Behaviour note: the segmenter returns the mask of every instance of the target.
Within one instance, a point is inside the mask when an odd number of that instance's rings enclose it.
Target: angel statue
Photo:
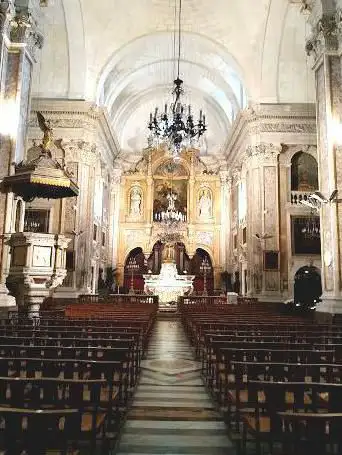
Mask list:
[[[44,151],[47,151],[52,143],[53,139],[53,130],[50,125],[50,121],[47,121],[40,111],[38,111],[37,114],[38,123],[41,130],[43,131],[44,135],[42,140],[42,144],[41,144]]]

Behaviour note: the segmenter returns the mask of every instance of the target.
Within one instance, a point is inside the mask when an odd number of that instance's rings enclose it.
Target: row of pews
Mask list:
[[[296,455],[309,454],[320,455],[342,453],[342,325],[323,325],[313,321],[278,314],[262,305],[243,305],[236,307],[224,305],[180,305],[181,317],[187,334],[196,351],[196,355],[201,362],[203,376],[207,386],[225,416],[231,434],[237,442],[238,453],[262,453]]]
[[[121,305],[84,304],[66,307],[64,314],[52,317],[49,312],[36,319],[16,317],[0,321],[0,451],[10,455],[14,454],[41,455],[48,453],[71,454],[108,454],[114,446],[140,371],[140,363],[146,349],[156,316],[157,306],[153,304]]]

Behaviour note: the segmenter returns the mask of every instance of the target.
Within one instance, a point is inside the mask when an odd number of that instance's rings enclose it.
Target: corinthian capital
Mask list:
[[[112,189],[114,189],[119,185],[121,184],[121,179],[123,171],[120,169],[114,169],[111,174],[111,185]]]
[[[227,183],[230,178],[230,172],[227,170],[221,170],[220,169],[219,174],[220,180],[222,185],[223,184]]]
[[[13,43],[17,43],[26,44],[28,50],[34,59],[36,56],[36,51],[42,48],[44,41],[43,36],[39,29],[40,14],[39,13],[40,6],[35,1],[31,2],[27,0],[20,6],[16,6],[16,13],[11,21],[10,38]]]
[[[281,145],[275,145],[271,143],[261,143],[256,145],[251,145],[247,147],[246,152],[247,158],[251,160],[260,165],[266,164],[273,165],[277,164],[278,158],[279,153],[280,155],[281,149]]]
[[[65,161],[68,162],[79,162],[79,163],[91,166],[95,166],[99,158],[96,145],[92,143],[83,141],[72,140],[68,141],[62,141],[60,144],[65,153]]]
[[[12,1],[2,1],[0,0],[0,34],[5,33],[7,33],[9,26],[11,20],[14,15],[15,12],[14,7]]]
[[[98,159],[97,147],[96,144],[95,144],[88,142],[80,141],[79,143],[78,141],[79,158],[82,163],[91,166],[95,166],[96,163]]]
[[[306,50],[307,54],[312,56],[316,61],[323,53],[336,51],[341,47],[342,27],[342,12],[340,8],[334,12],[328,14],[324,13],[321,16],[314,19],[311,18],[312,28],[312,33],[306,43]]]

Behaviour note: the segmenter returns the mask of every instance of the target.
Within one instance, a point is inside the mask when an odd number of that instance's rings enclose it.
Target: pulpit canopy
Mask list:
[[[15,174],[4,178],[3,184],[6,189],[20,196],[26,201],[30,201],[36,198],[42,198],[57,199],[76,196],[80,193],[77,185],[73,180],[70,174],[55,160],[51,156],[47,151],[42,150],[42,154],[37,158],[29,162],[23,162],[18,164],[15,171]]]

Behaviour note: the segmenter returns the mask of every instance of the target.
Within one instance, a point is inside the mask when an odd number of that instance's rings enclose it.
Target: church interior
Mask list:
[[[143,455],[154,454],[231,455],[330,455],[342,453],[342,340],[342,0],[130,0],[0,0],[0,453],[6,455]]]

